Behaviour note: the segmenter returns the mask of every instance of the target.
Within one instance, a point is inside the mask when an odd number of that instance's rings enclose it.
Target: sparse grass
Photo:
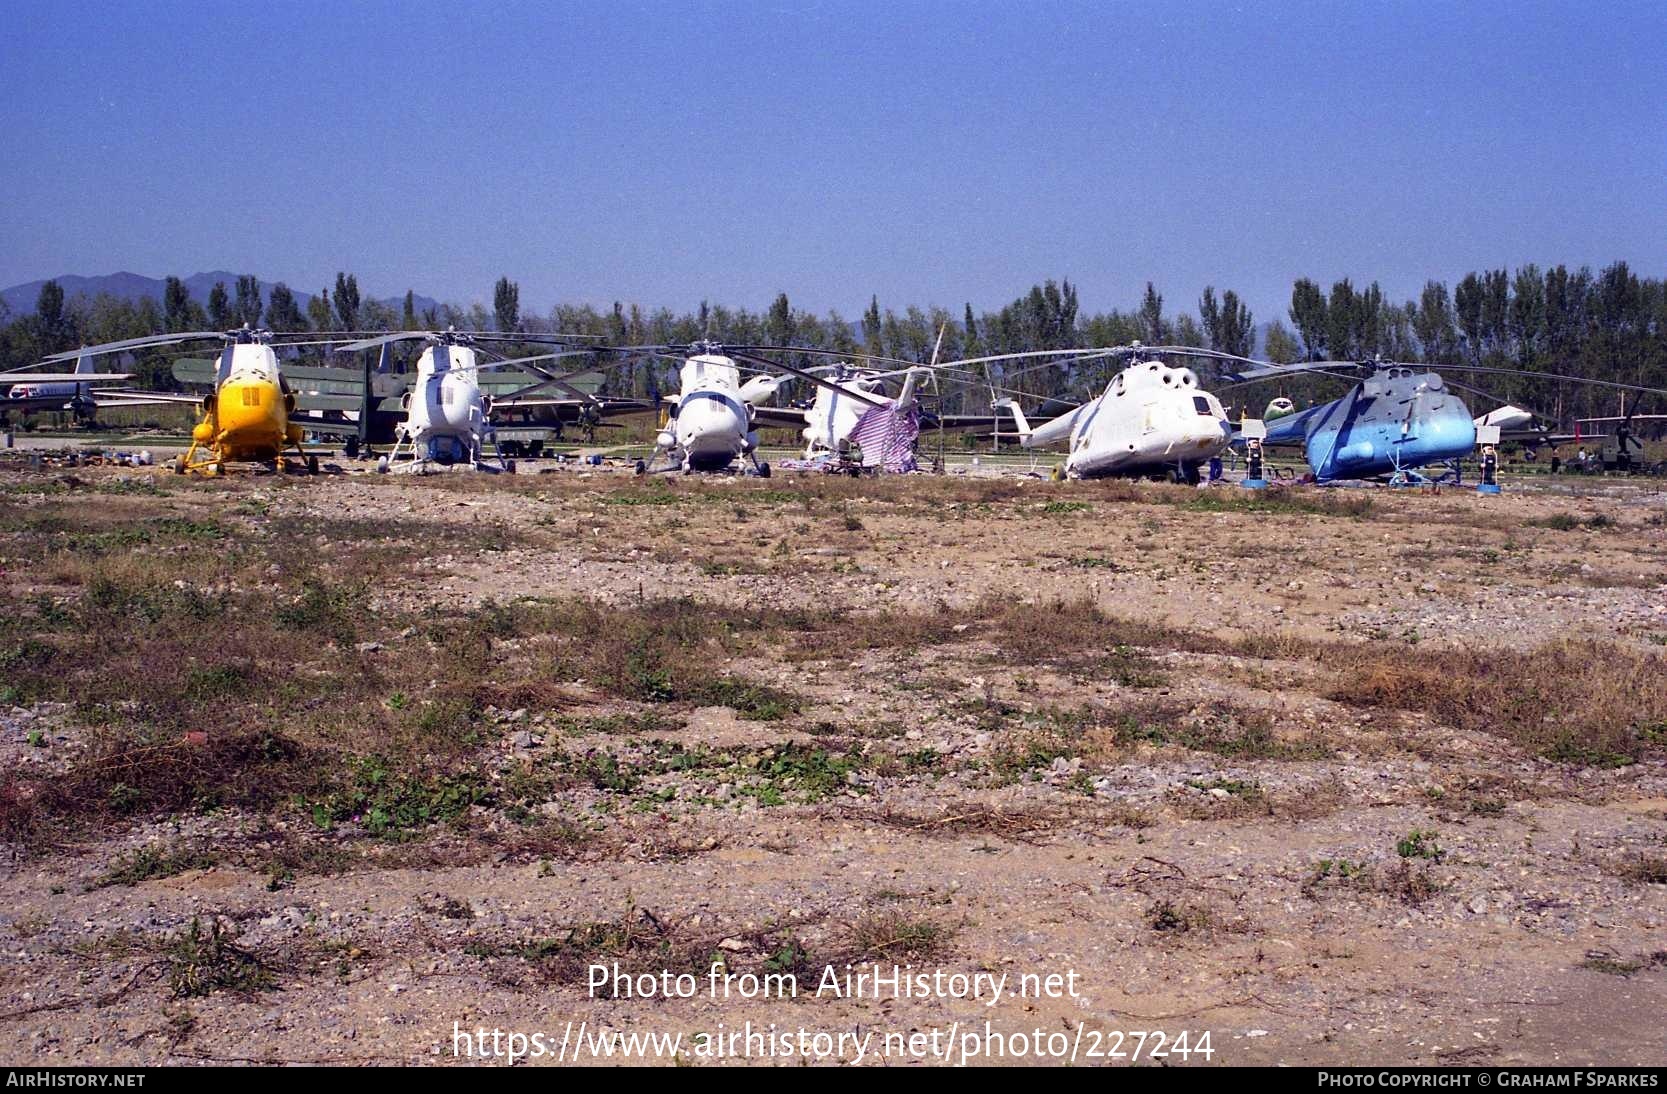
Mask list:
[[[588,969],[594,963],[616,966],[627,975],[643,973],[706,973],[716,951],[717,939],[683,934],[673,925],[647,909],[631,906],[617,919],[586,922],[520,940],[470,942],[465,951],[488,962],[508,958],[528,968],[540,982],[566,984],[587,983]],[[598,992],[599,997],[614,998],[612,982]]]
[[[1588,954],[1579,966],[1584,970],[1626,978],[1640,971],[1654,968],[1667,967],[1667,951],[1657,951],[1652,953],[1630,958],[1598,952]]]
[[[1378,891],[1394,897],[1411,906],[1421,905],[1442,891],[1444,887],[1432,874],[1428,866],[1414,864],[1412,860],[1403,857],[1398,859],[1386,868],[1373,869]]]
[[[171,847],[159,844],[152,844],[118,856],[109,869],[92,882],[91,887],[95,889],[113,886],[133,886],[148,880],[170,877],[193,870],[213,868],[217,862],[215,857],[202,849]]]
[[[456,819],[489,797],[484,778],[478,772],[468,771],[453,774],[405,772],[380,755],[357,758],[345,783],[304,803],[318,827],[328,829],[344,822],[358,822],[373,836],[399,837],[432,824]]]
[[[1421,711],[1454,728],[1493,733],[1554,761],[1584,766],[1615,767],[1637,762],[1647,749],[1660,746],[1649,735],[1650,727],[1667,719],[1667,656],[1598,641],[1558,640],[1531,651],[1476,649],[1445,650],[1439,658],[1425,659],[1360,650],[1337,658],[1337,683],[1328,690],[1328,697],[1358,705]]]
[[[170,941],[165,948],[170,989],[174,998],[187,998],[211,995],[219,990],[250,997],[276,986],[276,977],[255,954],[237,945],[217,919],[211,920],[206,931],[199,919],[194,918],[188,928]]]
[[[1622,859],[1613,865],[1613,872],[1624,881],[1635,884],[1644,884],[1667,885],[1667,855],[1638,852]]]
[[[780,804],[791,795],[805,802],[819,801],[847,788],[849,775],[858,767],[860,758],[854,753],[837,755],[823,748],[797,743],[789,743],[772,748],[760,758],[755,769],[761,781],[755,785],[761,801],[770,798],[765,804]]]
[[[953,937],[953,931],[944,925],[926,917],[910,914],[902,910],[892,909],[865,914],[850,926],[850,944],[858,959],[922,963],[941,957]]]
[[[1215,919],[1209,909],[1201,904],[1160,899],[1149,906],[1146,911],[1146,919],[1149,927],[1156,931],[1166,933],[1182,933],[1206,931],[1215,925]]]
[[[1010,779],[1052,764],[1056,758],[1080,758],[1093,766],[1112,762],[1141,747],[1176,747],[1235,760],[1293,761],[1325,758],[1330,749],[1310,735],[1291,738],[1278,732],[1270,715],[1224,702],[1210,703],[1197,711],[1158,701],[1111,708],[1084,707],[1068,710],[1047,709],[1025,719],[992,751],[991,768],[999,776]]]
[[[1191,491],[1180,502],[1183,508],[1205,512],[1272,513],[1333,516],[1361,519],[1372,515],[1377,510],[1373,499],[1364,492],[1354,491],[1271,487],[1260,491],[1226,490]]]
[[[1573,513],[1563,512],[1546,517],[1527,520],[1527,525],[1561,531],[1571,531],[1583,529],[1598,531],[1616,528],[1619,524],[1613,518],[1603,514],[1596,514],[1584,516]]]
[[[300,631],[311,631],[329,638],[341,645],[351,645],[356,636],[358,623],[365,610],[366,586],[334,584],[310,578],[303,581],[299,596],[278,605],[274,614],[275,621],[282,628]]]
[[[187,738],[159,739],[130,732],[118,732],[98,737],[64,773],[36,775],[11,773],[0,779],[0,826],[17,835],[52,819],[115,818],[141,813],[187,811],[232,806],[257,809],[272,806],[319,777],[295,742],[276,734],[210,734],[200,741]]]
[[[1438,833],[1428,830],[1414,829],[1397,841],[1396,852],[1403,859],[1418,858],[1439,861],[1445,854],[1437,842]]]

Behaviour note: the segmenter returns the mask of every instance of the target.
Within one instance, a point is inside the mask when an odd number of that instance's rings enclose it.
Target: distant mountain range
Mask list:
[[[160,304],[164,295],[165,279],[147,277],[130,271],[98,276],[65,275],[54,278],[63,289],[67,301],[81,295],[91,298],[103,294],[134,302],[147,296]],[[205,306],[214,285],[223,281],[229,294],[235,298],[235,287],[238,274],[226,271],[209,271],[195,274],[183,280],[192,297]],[[44,280],[37,280],[0,290],[0,297],[14,316],[33,312]],[[315,294],[298,285],[290,287],[303,311]],[[419,316],[427,308],[438,308],[439,301],[419,294],[413,300]],[[403,307],[403,294],[378,300],[398,313]],[[268,299],[271,282],[260,280],[263,303]]]

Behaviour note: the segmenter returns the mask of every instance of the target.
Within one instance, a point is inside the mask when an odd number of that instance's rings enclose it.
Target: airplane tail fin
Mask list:
[[[1021,438],[1028,438],[1033,431],[1029,424],[1018,403],[1009,397],[995,401],[991,406],[996,409],[1006,409],[1010,411],[1014,418],[1018,434]]]
[[[93,358],[89,356],[83,355],[78,357],[74,372],[79,373],[91,373],[95,371],[95,363]]]

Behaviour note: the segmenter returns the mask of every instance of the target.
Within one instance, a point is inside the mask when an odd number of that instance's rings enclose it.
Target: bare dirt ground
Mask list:
[[[920,1063],[882,1040],[975,1032],[1030,1033],[1025,1063],[1065,1045],[1081,1063],[1130,1063],[1134,1030],[1209,1037],[1210,1056],[1174,1053],[1139,1063],[1663,1064],[1667,1053],[1667,497],[1645,482],[1508,485],[1505,495],[1306,489],[1253,498],[1240,491],[964,477],[857,482],[819,478],[638,480],[610,474],[183,481],[158,471],[24,469],[0,466],[0,835],[0,1041],[4,1063],[456,1062],[454,1026],[550,1036],[656,1032],[685,1038],[656,1062],[708,1063],[713,1034],[746,1028],[873,1036],[863,1063]],[[824,968],[1007,975],[1003,998],[817,996]],[[697,977],[694,999],[643,999],[587,990],[588,967]],[[733,975],[796,974],[799,999],[711,998],[711,965]],[[1022,974],[1074,974],[1074,996],[1016,998]]]

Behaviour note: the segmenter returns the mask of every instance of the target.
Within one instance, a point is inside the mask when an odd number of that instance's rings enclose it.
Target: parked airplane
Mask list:
[[[49,360],[66,360],[72,356],[76,359],[75,369],[68,373],[49,373],[22,371],[0,374],[0,384],[10,381],[4,401],[0,401],[0,415],[25,414],[41,411],[71,413],[78,422],[92,422],[100,408],[127,405],[154,405],[158,400],[146,399],[137,394],[121,396],[100,389],[104,385],[132,378],[130,373],[97,373],[92,358],[84,349],[72,354],[55,356]]]

